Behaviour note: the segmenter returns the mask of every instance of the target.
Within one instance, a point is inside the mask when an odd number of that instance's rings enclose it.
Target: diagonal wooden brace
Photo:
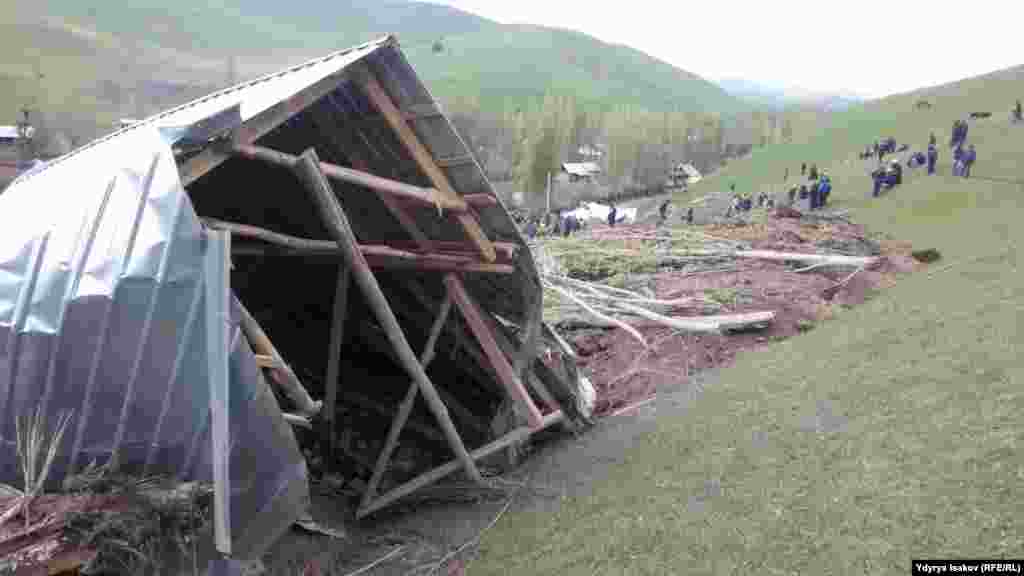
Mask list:
[[[378,457],[372,476],[361,501],[361,506],[366,507],[376,494],[376,490],[382,478],[391,455],[396,446],[400,433],[408,418],[414,405],[418,390],[418,385],[414,380],[410,385],[407,392],[391,425],[382,450]],[[442,329],[449,315],[452,305],[452,300],[449,294],[445,299],[431,329],[428,339],[421,354],[420,363],[424,369],[428,366],[435,356],[435,346]]]
[[[329,232],[337,243],[344,259],[374,315],[385,331],[403,367],[416,383],[439,423],[452,449],[465,468],[468,476],[474,481],[482,482],[482,478],[454,425],[447,410],[433,385],[409,344],[374,275],[360,249],[345,212],[320,168],[318,159],[314,150],[308,149],[299,159],[294,168],[297,175],[310,192]]]
[[[521,379],[499,346],[481,311],[466,289],[460,278],[456,275],[450,273],[445,276],[444,282],[462,314],[494,368],[511,399],[517,403],[531,427],[539,427],[543,421],[543,416],[530,397]]]

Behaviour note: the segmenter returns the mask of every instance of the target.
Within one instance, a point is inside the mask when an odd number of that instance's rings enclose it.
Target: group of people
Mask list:
[[[901,165],[898,161],[894,160],[887,166],[880,166],[871,173],[873,184],[873,188],[872,197],[879,197],[883,188],[890,189],[902,183],[902,169]]]
[[[525,232],[530,239],[534,239],[539,235],[556,235],[567,237],[584,228],[584,222],[571,211],[560,209],[546,213],[543,218],[537,217],[530,217],[526,219]],[[607,220],[608,225],[614,227],[618,220],[618,210],[613,203],[610,208]]]
[[[977,154],[973,144],[969,144],[965,150],[964,145],[966,144],[968,129],[968,123],[964,120],[955,120],[953,127],[951,141],[951,146],[953,149],[953,176],[969,177],[971,169],[977,158]]]
[[[953,153],[954,162],[953,167],[953,175],[966,178],[970,176],[971,168],[975,162],[977,157],[974,145],[970,144],[965,151],[961,145],[957,145]]]
[[[735,193],[735,184],[731,184],[730,188],[733,198],[727,213],[727,217],[750,211],[754,208],[755,202],[755,198],[749,194],[745,196]],[[774,199],[768,193],[761,191],[756,198],[756,204],[758,208],[774,208]]]

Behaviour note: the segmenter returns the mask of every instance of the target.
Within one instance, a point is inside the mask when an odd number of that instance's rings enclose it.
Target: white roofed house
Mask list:
[[[590,182],[597,178],[602,172],[600,166],[593,162],[582,162],[578,163],[562,163],[562,173],[568,176],[569,182]]]

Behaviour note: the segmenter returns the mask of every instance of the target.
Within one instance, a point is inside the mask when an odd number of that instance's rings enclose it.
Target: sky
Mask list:
[[[915,0],[760,0],[720,1],[632,0],[625,2],[562,0],[434,0],[503,23],[526,23],[579,30],[606,42],[628,45],[710,80],[737,78],[810,91],[877,97],[949,82],[1024,63],[1024,2],[980,0],[947,3]]]

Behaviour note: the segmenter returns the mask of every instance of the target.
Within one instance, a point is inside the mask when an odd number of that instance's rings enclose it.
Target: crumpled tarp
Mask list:
[[[203,259],[207,238],[181,182],[170,141],[188,134],[142,126],[67,156],[28,178],[18,179],[0,198],[0,482],[20,486],[15,449],[15,418],[41,407],[50,423],[62,413],[73,410],[73,419],[60,446],[50,482],[55,485],[74,467],[93,461],[105,463],[115,451],[123,470],[174,475],[182,480],[212,480]],[[231,509],[233,556],[244,559],[260,555],[303,512],[308,493],[305,462],[239,328],[237,300],[222,315],[231,321],[230,383]]]

